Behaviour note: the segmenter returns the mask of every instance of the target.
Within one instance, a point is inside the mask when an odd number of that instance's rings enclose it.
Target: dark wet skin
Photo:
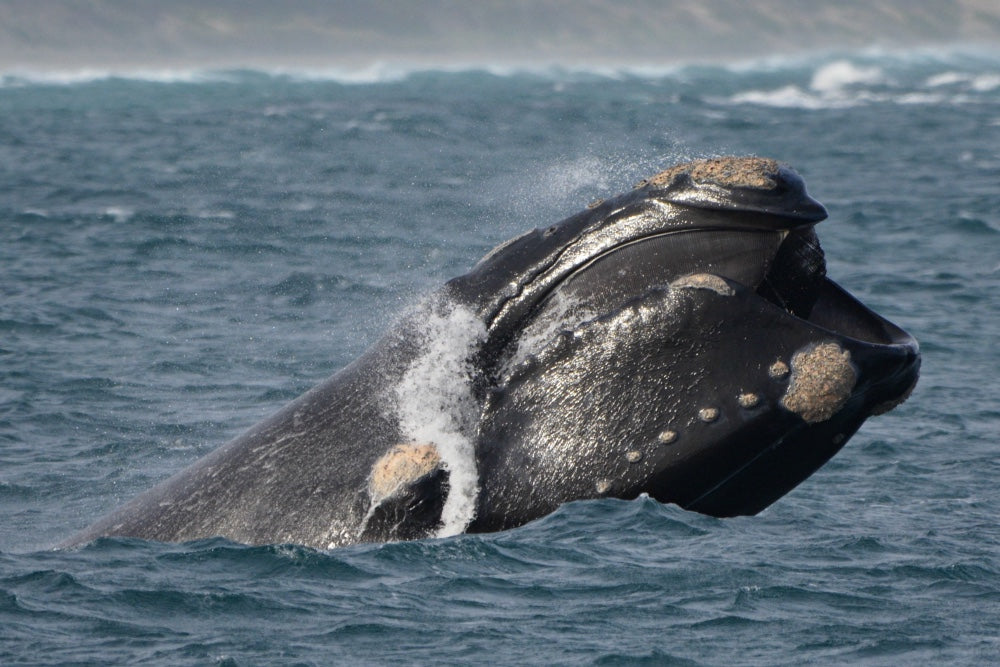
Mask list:
[[[439,534],[444,506],[455,489],[441,443],[415,440],[388,399],[425,350],[421,330],[429,315],[454,308],[472,313],[483,325],[464,371],[448,381],[467,390],[478,412],[462,436],[467,439],[478,484],[466,524],[467,531],[498,530],[524,524],[571,500],[604,497],[634,498],[641,493],[715,516],[753,514],[783,496],[834,455],[869,416],[901,401],[916,381],[920,362],[917,343],[902,330],[865,308],[829,279],[814,225],[827,216],[793,171],[773,161],[756,158],[721,158],[678,165],[642,183],[637,189],[501,245],[466,274],[451,281],[352,364],[252,429],[65,542],[72,546],[108,534],[178,542],[216,535],[251,544],[289,542],[325,548],[365,541],[412,539]]]

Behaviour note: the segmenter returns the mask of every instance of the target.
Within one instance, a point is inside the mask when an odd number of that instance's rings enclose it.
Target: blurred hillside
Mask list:
[[[652,64],[689,60],[718,60],[826,49],[875,46],[889,48],[962,44],[1000,47],[1000,0],[637,0],[629,3],[610,0],[509,0],[505,2],[460,2],[456,0],[379,1],[329,0],[131,0],[0,0],[0,68],[56,69],[94,67],[125,68],[194,66],[211,67],[356,65],[368,62],[561,64]]]

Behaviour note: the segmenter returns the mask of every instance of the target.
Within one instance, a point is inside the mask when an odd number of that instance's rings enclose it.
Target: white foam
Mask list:
[[[938,87],[954,85],[960,83],[966,83],[969,79],[969,75],[960,72],[948,71],[929,77],[924,84],[928,87]]]
[[[858,66],[846,60],[838,60],[818,68],[814,73],[810,85],[810,89],[827,94],[835,94],[850,86],[879,84],[884,80],[884,73],[880,68]]]
[[[969,90],[980,93],[993,91],[1000,87],[1000,74],[996,73],[975,74],[952,71],[948,71],[929,77],[925,82],[925,86],[929,88],[952,87],[960,84]]]
[[[0,87],[13,87],[31,85],[77,85],[117,79],[158,83],[198,83],[239,82],[249,76],[261,76],[288,79],[301,82],[333,82],[348,85],[361,85],[399,82],[417,74],[430,73],[455,74],[469,72],[483,72],[502,78],[527,75],[558,81],[598,78],[616,80],[631,78],[661,78],[673,75],[684,68],[680,65],[655,65],[635,64],[625,65],[575,64],[571,66],[546,63],[525,63],[503,64],[484,62],[433,63],[381,61],[373,61],[366,64],[318,66],[279,66],[223,68],[204,67],[146,68],[110,68],[84,67],[58,70],[15,68],[0,72]]]
[[[449,473],[449,491],[442,513],[442,526],[437,536],[448,536],[462,533],[474,517],[479,487],[474,445],[472,440],[479,415],[479,408],[472,389],[473,371],[469,360],[486,336],[485,326],[470,309],[453,305],[436,304],[427,308],[426,317],[420,324],[421,330],[414,333],[423,352],[412,364],[396,387],[396,402],[401,431],[413,442],[432,443],[436,446]]]
[[[595,313],[581,305],[578,300],[571,298],[557,291],[546,306],[547,310],[544,317],[539,317],[523,331],[517,342],[515,351],[504,367],[504,374],[508,373],[532,356],[540,353],[560,331],[575,329],[580,323],[596,318]]]
[[[423,73],[443,73],[450,74],[474,72],[484,72],[500,78],[508,78],[516,76],[531,76],[558,81],[591,78],[622,80],[629,78],[661,78],[673,75],[683,69],[683,65],[630,64],[626,65],[600,64],[514,63],[471,62],[430,63],[375,62],[367,65],[351,67],[289,68],[266,68],[265,72],[273,76],[283,76],[297,80],[332,81],[347,84],[368,84],[401,81],[413,75]]]
[[[215,219],[230,220],[235,219],[236,216],[234,212],[223,209],[206,209],[202,210],[196,211],[195,216],[200,219]]]
[[[730,98],[730,102],[737,104],[754,104],[782,108],[822,109],[837,105],[838,103],[807,92],[794,85],[789,85],[773,90],[751,90],[736,94]]]
[[[915,92],[896,96],[893,100],[896,104],[905,105],[930,105],[941,104],[947,101],[947,97],[939,94]]]
[[[113,218],[116,223],[126,222],[132,218],[135,212],[130,208],[117,206],[108,206],[103,211],[103,215]]]
[[[262,71],[269,76],[284,77],[297,81],[336,82],[346,84],[360,84],[389,83],[403,80],[419,69],[398,63],[389,63],[377,61],[361,66],[354,67],[344,66],[317,67],[283,68],[268,68]]]
[[[76,85],[116,79],[122,79],[155,83],[206,83],[230,81],[235,78],[233,73],[194,68],[186,69],[146,69],[124,70],[92,68],[81,68],[68,70],[41,70],[19,69],[0,73],[0,87],[16,87],[36,84],[47,85]]]
[[[873,66],[868,67],[857,65],[847,60],[837,60],[816,67],[807,89],[791,84],[772,90],[750,90],[732,95],[727,101],[736,104],[749,104],[785,108],[797,108],[810,110],[847,108],[863,104],[891,100],[891,96],[883,92],[874,92],[866,87],[887,83],[887,77],[881,68]]]
[[[386,58],[351,62],[332,62],[328,65],[283,65],[276,62],[248,62],[202,66],[168,65],[64,68],[60,70],[26,67],[12,67],[0,72],[0,86],[43,84],[77,84],[114,78],[166,83],[187,82],[195,83],[244,80],[248,76],[280,77],[306,81],[325,81],[353,84],[393,83],[421,73],[485,72],[498,77],[531,76],[552,80],[559,85],[568,81],[598,79],[625,80],[629,78],[652,79],[685,78],[691,67],[717,67],[736,74],[801,70],[805,67],[815,67],[811,89],[822,91],[881,82],[886,76],[880,67],[855,64],[849,58],[907,66],[929,62],[944,63],[961,70],[970,60],[995,66],[998,56],[996,48],[954,46],[892,50],[877,48],[858,49],[848,54],[823,50],[726,60],[721,61],[696,57],[668,62],[635,60],[611,61],[556,58],[538,61],[524,59],[502,60],[475,58],[460,61],[426,59],[422,60]]]
[[[971,83],[972,90],[979,92],[989,92],[998,88],[1000,88],[1000,74],[987,74],[974,77]]]

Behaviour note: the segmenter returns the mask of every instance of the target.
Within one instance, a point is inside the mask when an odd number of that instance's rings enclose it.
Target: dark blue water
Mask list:
[[[692,66],[660,71],[410,72],[351,82],[334,74],[237,72],[38,79],[0,78],[0,664],[201,664],[460,663],[617,664],[986,663],[1000,658],[1000,296],[1000,54],[856,53],[726,67]],[[74,551],[52,551],[50,546],[239,433],[350,361],[424,291],[466,270],[494,244],[532,227],[548,225],[675,162],[693,157],[748,153],[775,157],[794,165],[832,216],[818,227],[832,276],[879,312],[913,332],[923,345],[923,376],[913,397],[896,411],[868,422],[834,461],[759,516],[719,521],[646,499],[573,503],[541,521],[504,533],[318,551],[291,545],[249,547],[213,540],[177,545],[109,538]]]

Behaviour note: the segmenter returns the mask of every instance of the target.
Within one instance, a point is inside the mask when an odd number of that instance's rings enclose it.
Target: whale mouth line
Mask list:
[[[626,303],[655,288],[665,288],[678,279],[691,274],[713,274],[740,284],[793,315],[807,319],[825,276],[825,262],[811,225],[805,229],[742,227],[712,225],[696,228],[666,229],[627,239],[585,258],[538,294],[536,304],[527,314],[525,325],[550,314],[557,294],[580,306],[580,310],[601,314],[617,311]]]
[[[629,239],[604,250],[587,259],[575,268],[566,276],[552,287],[550,291],[555,291],[563,284],[589,269],[595,264],[619,252],[626,251],[631,248],[679,236],[683,234],[720,233],[735,232],[732,228],[719,225],[702,227],[694,229],[672,229],[655,232]],[[782,240],[787,236],[790,230],[744,229],[738,231],[743,234],[764,234],[779,235]]]
[[[871,346],[888,347],[916,347],[917,343],[911,335],[867,307],[833,280],[825,278],[810,316],[802,319],[812,325],[844,339]]]
[[[584,259],[547,288],[539,297],[528,319],[536,317],[557,293],[567,294],[581,301],[599,302],[611,309],[655,287],[665,287],[678,278],[695,273],[713,273],[753,288],[765,278],[770,260],[790,231],[783,229],[736,229],[719,225],[703,227],[661,230],[625,240]],[[747,264],[745,270],[738,267],[740,263]]]
[[[528,317],[529,323],[543,317],[556,294],[564,294],[584,312],[594,316],[618,311],[626,304],[652,289],[667,287],[683,276],[701,273],[716,275],[739,284],[791,317],[828,332],[833,336],[876,349],[881,348],[906,348],[916,352],[918,345],[911,335],[871,310],[826,275],[825,257],[812,225],[787,229],[739,228],[714,225],[706,227],[662,230],[626,240],[587,258],[547,289]]]

